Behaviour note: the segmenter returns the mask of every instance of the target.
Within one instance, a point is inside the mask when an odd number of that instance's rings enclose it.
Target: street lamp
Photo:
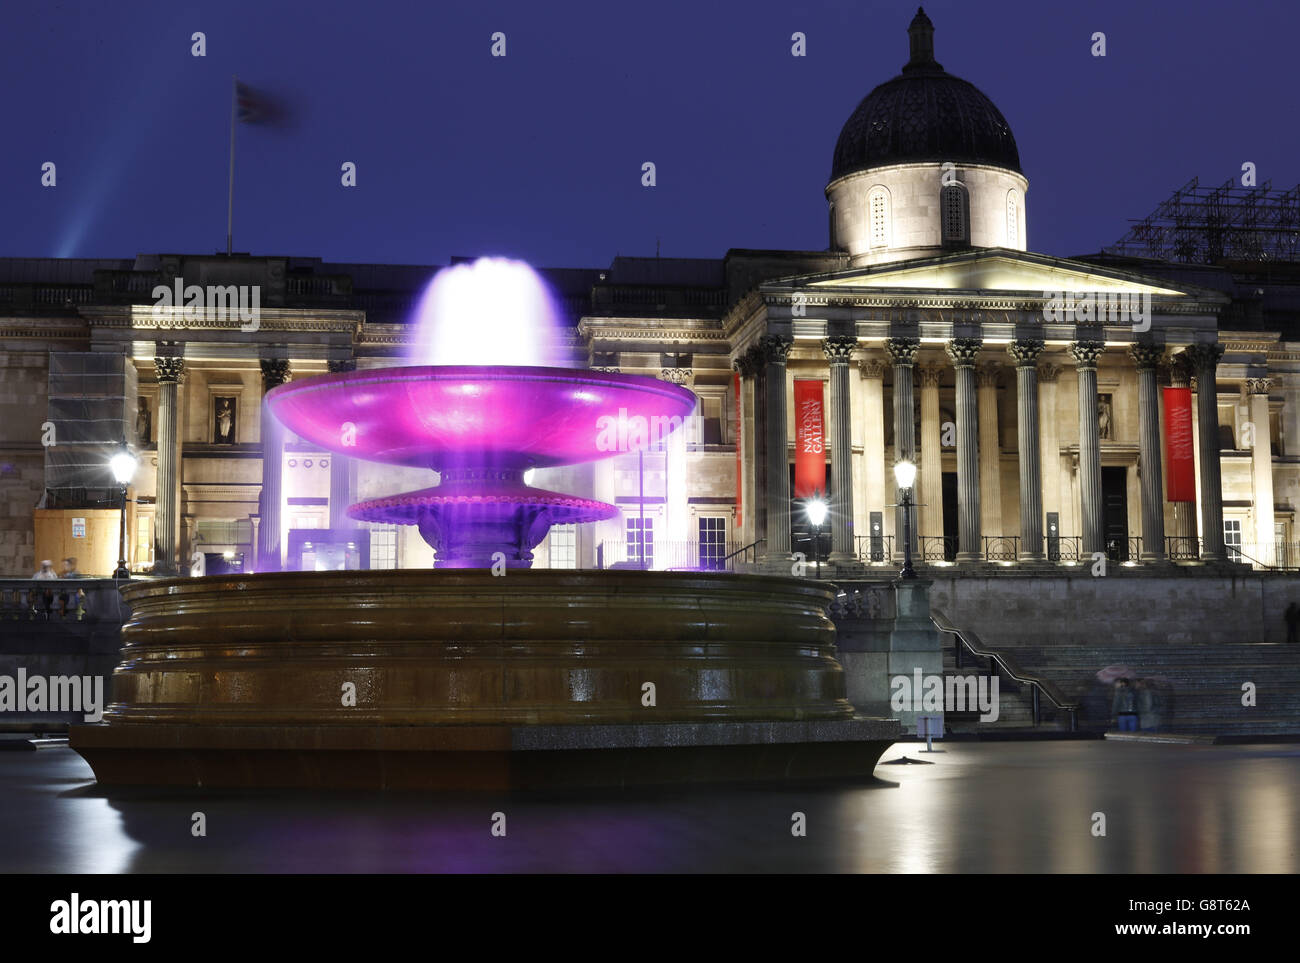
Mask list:
[[[916,464],[905,459],[895,463],[894,470],[897,485],[902,493],[904,553],[904,564],[899,577],[906,579],[914,579],[918,577],[912,565],[912,555],[910,513],[912,502],[912,489],[917,471]]]
[[[120,549],[118,565],[112,576],[116,579],[130,579],[130,574],[126,558],[127,549],[126,544],[127,520],[126,515],[127,487],[133,478],[139,461],[124,444],[110,459],[109,466],[114,478],[121,489],[121,508]]]
[[[819,497],[815,497],[805,503],[805,512],[814,529],[814,557],[816,565],[816,577],[820,579],[820,537],[822,525],[826,517],[828,508],[824,500]]]

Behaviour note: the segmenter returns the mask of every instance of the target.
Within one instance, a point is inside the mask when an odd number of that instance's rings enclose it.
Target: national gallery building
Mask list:
[[[895,462],[917,465],[911,546],[918,564],[981,571],[1092,564],[1297,566],[1295,511],[1300,498],[1300,265],[1226,258],[1215,265],[1110,253],[1067,260],[1030,251],[1029,183],[1009,124],[987,96],[937,63],[930,20],[917,14],[903,71],[867,94],[831,144],[826,251],[732,250],[719,259],[616,258],[604,269],[541,269],[567,320],[569,365],[647,375],[689,387],[699,399],[694,423],[644,449],[588,466],[537,471],[537,485],[618,505],[620,517],[584,526],[557,526],[535,553],[536,566],[789,569],[797,552],[838,577],[897,567],[905,545]],[[289,380],[401,362],[411,344],[411,317],[438,267],[329,263],[310,257],[164,254],[122,259],[0,259],[0,575],[29,576],[43,560],[75,556],[84,575],[109,575],[118,560],[120,493],[106,466],[124,443],[140,458],[127,492],[126,562],[135,573],[358,567],[429,567],[434,555],[414,529],[352,521],[351,503],[433,483],[429,473],[333,457],[262,418],[264,393]],[[155,311],[157,286],[257,290],[257,323],[216,309]],[[819,497],[830,507],[824,526],[811,524],[804,506]]]

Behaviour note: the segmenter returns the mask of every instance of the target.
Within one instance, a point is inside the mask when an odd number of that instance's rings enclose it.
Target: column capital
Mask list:
[[[756,347],[759,352],[759,356],[764,364],[779,364],[784,365],[793,345],[793,337],[779,335],[765,335],[758,340]]]
[[[1062,366],[1053,362],[1043,362],[1037,366],[1038,379],[1040,383],[1047,384],[1052,384],[1057,382],[1063,369]]]
[[[1106,348],[1104,342],[1098,341],[1078,341],[1070,343],[1068,350],[1077,367],[1082,370],[1096,370],[1099,358]]]
[[[862,377],[869,379],[883,379],[886,367],[883,361],[877,357],[868,355],[859,362],[859,370]]]
[[[260,365],[262,373],[264,390],[268,391],[282,384],[286,383],[289,379],[289,359],[260,359]]]
[[[163,384],[180,384],[185,372],[184,361],[182,357],[155,357],[154,362],[158,383]]]
[[[670,367],[661,369],[660,380],[677,385],[683,386],[692,387],[694,383],[694,374],[691,368]]]
[[[732,367],[742,378],[751,377],[756,373],[756,368],[752,352],[747,351],[736,356],[732,361]]]
[[[859,345],[856,337],[848,336],[832,336],[823,340],[822,345],[823,351],[830,364],[849,364],[851,352]]]
[[[944,366],[931,362],[921,364],[917,368],[917,374],[921,388],[938,388],[941,383],[942,374],[944,370]]]
[[[1007,349],[1008,355],[1014,360],[1016,367],[1034,367],[1045,346],[1042,339],[1019,339],[1008,344]]]
[[[1217,366],[1224,353],[1224,347],[1217,343],[1195,343],[1187,346],[1183,353],[1191,364],[1198,375],[1205,373],[1212,373]]]
[[[1176,387],[1187,388],[1191,386],[1192,372],[1193,368],[1190,358],[1181,352],[1172,357],[1168,363],[1168,368],[1171,386]]]
[[[973,368],[983,343],[982,339],[974,338],[954,338],[945,343],[945,349],[954,367],[959,368]]]
[[[355,358],[347,358],[327,361],[328,370],[332,373],[344,373],[357,370],[357,363]]]
[[[976,383],[979,388],[997,388],[1001,367],[997,362],[990,361],[981,363],[976,366]]]
[[[920,348],[920,341],[916,338],[888,338],[884,343],[885,349],[893,365],[913,365]]]
[[[1140,370],[1155,369],[1160,364],[1164,357],[1164,349],[1160,346],[1142,342],[1135,342],[1129,346],[1129,353],[1136,366]]]
[[[1266,377],[1262,378],[1250,378],[1246,379],[1246,387],[1248,394],[1267,396],[1273,384],[1273,379]]]

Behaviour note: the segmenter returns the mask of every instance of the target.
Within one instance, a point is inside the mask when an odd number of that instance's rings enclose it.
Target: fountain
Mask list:
[[[528,470],[591,462],[643,446],[680,425],[695,407],[693,392],[653,378],[548,366],[557,322],[545,287],[525,265],[488,259],[440,272],[422,302],[411,364],[306,378],[268,393],[267,411],[302,438],[337,454],[440,473],[437,486],[362,501],[348,510],[353,519],[415,525],[435,551],[435,570],[292,572],[142,582],[123,588],[132,611],[103,724],[75,727],[70,739],[103,783],[345,786],[381,788],[501,788],[869,775],[898,730],[895,722],[855,717],[834,652],[829,588],[807,579],[694,572],[532,570],[532,552],[552,526],[615,517],[617,508],[592,499],[534,488],[523,480]]]

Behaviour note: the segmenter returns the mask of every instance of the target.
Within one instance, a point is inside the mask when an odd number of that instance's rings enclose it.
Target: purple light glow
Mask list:
[[[360,520],[416,525],[437,554],[439,568],[490,567],[503,554],[509,567],[527,567],[550,526],[614,518],[618,509],[602,502],[530,488],[522,478],[527,470],[588,462],[645,447],[681,425],[694,411],[696,399],[692,391],[654,378],[529,364],[557,346],[557,314],[547,289],[526,264],[487,259],[439,273],[421,303],[414,358],[441,362],[325,375],[278,386],[265,397],[271,414],[303,439],[335,452],[371,461],[440,471],[439,487],[371,500],[350,507],[349,515]]]
[[[438,272],[423,294],[415,315],[415,335],[408,358],[415,365],[544,365],[560,361],[561,321],[557,305],[546,285],[527,263],[501,258],[482,258],[468,264],[457,264]]]

